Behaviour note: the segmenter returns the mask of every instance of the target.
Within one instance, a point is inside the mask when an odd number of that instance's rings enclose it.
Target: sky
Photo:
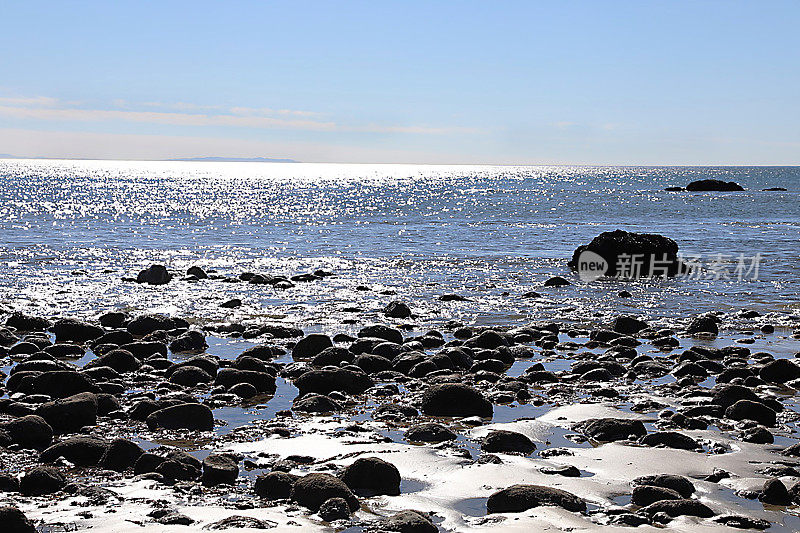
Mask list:
[[[121,159],[160,159],[201,156],[290,158],[306,162],[548,164],[800,164],[800,1],[648,1],[406,1],[112,2],[48,2],[5,0],[0,7],[0,153],[22,156]]]

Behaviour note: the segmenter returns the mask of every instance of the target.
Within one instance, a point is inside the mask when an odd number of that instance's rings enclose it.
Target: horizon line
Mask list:
[[[510,163],[495,163],[491,162],[481,163],[457,163],[379,162],[373,162],[353,161],[349,162],[333,161],[300,161],[287,158],[248,157],[203,156],[160,159],[126,158],[104,158],[72,156],[68,157],[28,156],[18,156],[4,153],[0,155],[0,160],[36,160],[59,161],[103,161],[126,162],[169,162],[192,163],[254,163],[277,164],[329,164],[352,165],[406,165],[429,166],[507,166],[511,167],[520,166],[559,166],[568,167],[572,166],[593,167],[672,167],[676,168],[711,167],[800,167],[800,163],[737,163],[733,164],[697,163],[690,164],[672,163],[663,164],[655,163]]]

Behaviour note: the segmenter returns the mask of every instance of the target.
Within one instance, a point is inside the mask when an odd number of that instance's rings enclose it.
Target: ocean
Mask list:
[[[111,309],[172,312],[195,320],[284,318],[311,330],[341,329],[353,307],[377,314],[389,300],[407,301],[424,325],[453,320],[476,324],[522,324],[539,318],[602,322],[621,313],[636,314],[667,324],[709,311],[756,310],[775,324],[800,311],[800,167],[598,167],[576,166],[467,166],[0,160],[0,306],[43,316],[64,315],[92,317]],[[573,250],[600,233],[616,229],[664,234],[677,242],[682,253],[724,265],[732,273],[738,259],[760,256],[758,278],[690,279],[582,282],[566,267]],[[152,263],[162,263],[179,272],[194,264],[232,277],[248,271],[288,276],[324,268],[336,276],[282,290],[268,286],[204,281],[153,287],[120,281]],[[736,193],[665,192],[664,188],[707,178],[736,181],[748,190]],[[543,281],[558,274],[573,282],[563,288],[543,288]],[[236,311],[219,308],[219,302],[236,297],[245,303]],[[441,302],[438,296],[456,293],[468,301]],[[623,289],[632,293],[631,299],[616,296]],[[541,294],[538,298],[523,297],[531,290]],[[761,191],[771,187],[784,187],[787,191]]]

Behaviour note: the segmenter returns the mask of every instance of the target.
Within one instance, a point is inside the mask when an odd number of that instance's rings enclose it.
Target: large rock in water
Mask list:
[[[487,513],[496,513],[521,512],[539,506],[557,506],[573,512],[586,512],[586,502],[573,494],[563,490],[544,486],[517,484],[496,492],[490,496],[487,502]]]
[[[214,423],[213,414],[207,406],[195,403],[185,403],[158,410],[152,413],[147,417],[146,422],[150,430],[154,430],[158,428],[171,429],[184,429],[200,431],[209,431],[213,429]]]
[[[136,281],[138,283],[146,283],[150,285],[160,285],[167,284],[172,278],[172,276],[164,265],[154,264],[138,273]]]
[[[604,232],[597,236],[587,245],[582,245],[576,248],[568,265],[573,271],[579,271],[579,256],[585,251],[594,252],[606,260],[607,267],[606,276],[614,276],[618,275],[617,263],[620,256],[627,257],[630,265],[630,259],[635,256],[638,264],[638,272],[624,272],[619,274],[636,274],[640,277],[651,275],[651,266],[655,276],[674,276],[681,271],[681,263],[677,256],[679,247],[675,241],[663,235],[636,233],[619,230]],[[637,261],[641,255],[641,263]]]
[[[686,186],[686,190],[690,192],[706,192],[710,191],[721,192],[734,192],[744,191],[743,187],[733,181],[727,182],[720,180],[710,179],[693,181]]]

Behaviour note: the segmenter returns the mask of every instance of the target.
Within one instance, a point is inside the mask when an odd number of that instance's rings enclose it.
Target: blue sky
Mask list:
[[[520,2],[199,2],[3,2],[0,12],[0,153],[35,156],[155,159],[192,156],[285,157],[306,161],[449,163],[724,164],[800,164],[800,46],[797,41],[800,1],[533,1]]]

